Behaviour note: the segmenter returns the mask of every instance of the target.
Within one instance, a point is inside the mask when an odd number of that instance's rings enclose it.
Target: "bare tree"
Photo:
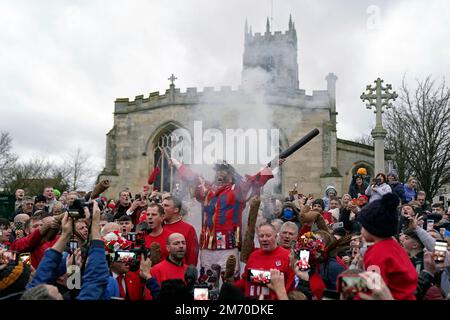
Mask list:
[[[12,152],[12,139],[8,132],[1,132],[0,135],[0,186],[4,187],[7,181],[7,178],[10,174],[11,170],[19,157],[16,154]]]
[[[369,134],[365,134],[357,138],[353,139],[353,141],[359,143],[371,146],[374,146],[374,141],[373,137]]]
[[[444,79],[439,85],[429,77],[422,81],[417,81],[417,88],[411,92],[404,79],[400,93],[400,98],[396,106],[388,111],[385,118],[386,128],[388,132],[387,141],[387,147],[395,152],[394,161],[400,177],[404,181],[411,175],[416,176],[422,188],[427,194],[428,200],[435,196],[441,186],[450,182],[450,90],[446,85]]]
[[[64,177],[55,170],[56,164],[43,158],[36,157],[27,161],[21,162],[17,162],[10,171],[5,180],[5,187],[10,193],[19,188],[24,189],[28,195],[37,195],[42,194],[43,189],[47,186],[51,186],[60,190],[64,190],[67,189],[67,184],[64,179]]]
[[[96,172],[89,155],[83,151],[80,147],[78,147],[67,155],[64,160],[64,164],[58,169],[65,178],[68,183],[71,190],[77,190],[81,188],[88,190],[93,184],[96,176]]]

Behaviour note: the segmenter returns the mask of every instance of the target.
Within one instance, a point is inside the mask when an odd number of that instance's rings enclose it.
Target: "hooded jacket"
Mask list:
[[[337,191],[335,187],[330,185],[325,190],[325,195],[322,199],[324,202],[324,211],[328,211],[329,209],[330,201],[330,197],[328,195],[329,191],[334,190],[334,191],[337,196]]]
[[[392,193],[396,194],[399,197],[402,204],[406,203],[405,197],[404,186],[403,184],[397,181],[393,181],[392,183],[389,183],[390,188],[391,186]]]

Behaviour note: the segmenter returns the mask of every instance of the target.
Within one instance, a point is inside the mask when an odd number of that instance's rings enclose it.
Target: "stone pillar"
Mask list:
[[[374,167],[375,175],[376,175],[381,172],[385,174],[385,163],[384,144],[384,140],[387,134],[386,130],[382,128],[374,128],[376,129],[372,130],[371,134],[374,139],[374,148],[375,156]]]

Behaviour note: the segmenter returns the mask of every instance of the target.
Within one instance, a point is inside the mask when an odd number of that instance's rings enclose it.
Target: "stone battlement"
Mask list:
[[[246,44],[251,44],[259,42],[268,41],[286,41],[284,40],[289,39],[293,40],[296,39],[296,35],[294,30],[288,30],[284,32],[284,33],[280,31],[262,33],[258,32],[254,34],[247,34],[246,37]]]
[[[152,92],[146,97],[143,95],[137,95],[133,101],[128,98],[117,98],[115,101],[115,114],[121,114],[135,112],[143,110],[158,108],[170,105],[186,105],[209,104],[246,103],[252,103],[252,101],[261,100],[255,98],[263,96],[267,104],[281,105],[304,108],[327,108],[329,105],[329,94],[327,90],[314,90],[312,95],[307,95],[303,89],[293,90],[285,90],[279,89],[273,92],[267,91],[264,93],[259,94],[251,92],[240,86],[234,91],[231,86],[222,86],[217,90],[213,87],[204,87],[202,92],[195,87],[188,87],[185,92],[181,92],[179,88],[172,86],[163,95],[158,91]]]

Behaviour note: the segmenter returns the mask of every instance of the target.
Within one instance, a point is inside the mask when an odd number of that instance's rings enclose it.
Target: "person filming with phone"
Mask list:
[[[369,203],[372,203],[373,201],[381,199],[382,196],[388,193],[391,193],[392,191],[391,187],[386,183],[387,181],[386,177],[384,173],[378,173],[376,177],[367,188],[365,192],[366,195],[369,196]]]

